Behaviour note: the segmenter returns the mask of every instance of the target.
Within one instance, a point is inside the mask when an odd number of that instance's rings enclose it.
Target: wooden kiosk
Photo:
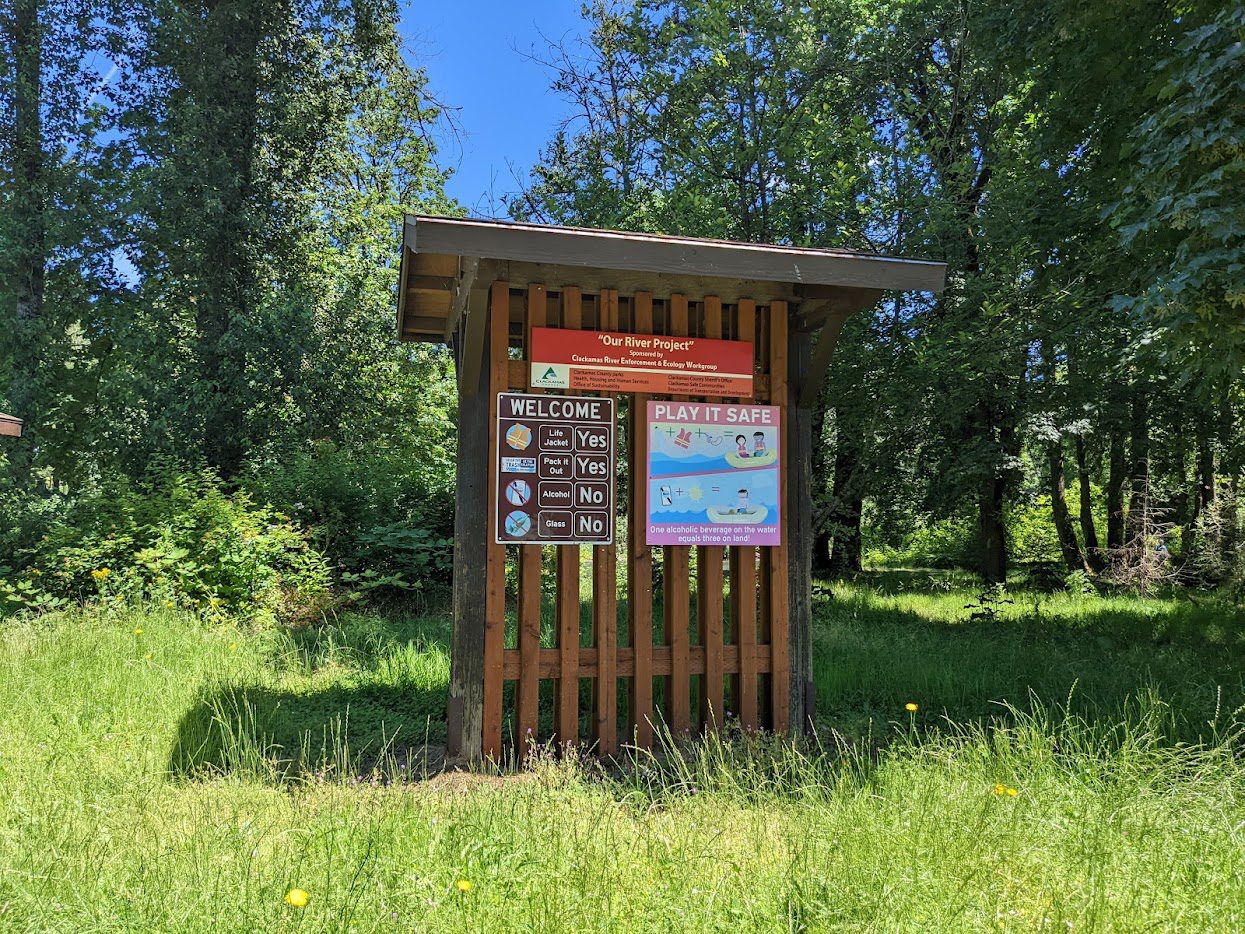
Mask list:
[[[523,757],[534,742],[587,743],[608,757],[625,745],[651,748],[656,726],[681,735],[737,717],[743,728],[785,731],[808,724],[814,703],[811,675],[812,409],[845,318],[876,303],[885,290],[941,290],[944,264],[845,252],[476,220],[408,216],[402,250],[397,320],[401,339],[450,344],[456,356],[459,400],[452,657],[447,753],[452,762]],[[697,340],[735,351],[750,344],[752,397],[599,390],[570,386],[548,392],[586,398],[610,397],[611,474],[583,496],[609,495],[611,524],[625,516],[625,530],[607,544],[522,543],[537,536],[535,514],[508,513],[498,471],[531,470],[531,481],[511,479],[504,496],[523,504],[539,481],[529,459],[502,456],[536,450],[533,431],[556,445],[557,424],[501,422],[502,393],[543,393],[544,364],[533,356],[534,336],[556,351],[584,339],[569,332],[663,337],[663,346],[689,347]],[[648,484],[651,401],[708,402],[741,403],[772,405],[777,466],[780,522],[773,545],[649,545],[651,496],[667,497],[667,487]],[[515,597],[508,597],[506,574],[508,551],[516,569]],[[540,515],[540,535],[563,525]],[[742,521],[751,508],[721,508]]]

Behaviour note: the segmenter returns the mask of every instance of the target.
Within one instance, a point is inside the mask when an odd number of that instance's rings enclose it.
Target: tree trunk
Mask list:
[[[201,182],[212,189],[204,197],[213,207],[204,211],[201,220],[203,263],[200,295],[196,308],[200,385],[207,394],[203,404],[204,452],[208,462],[227,478],[237,473],[244,453],[246,362],[245,331],[255,304],[256,278],[253,256],[258,250],[253,206],[257,198],[255,169],[259,140],[261,65],[259,44],[267,27],[262,3],[252,2],[212,7],[205,25],[204,52],[220,64],[207,74],[196,59],[186,63],[187,75],[203,125],[195,142],[214,169]],[[219,74],[229,74],[229,81],[220,81]]]
[[[1071,522],[1066,500],[1066,484],[1064,466],[1064,453],[1062,440],[1054,440],[1047,444],[1050,491],[1053,519],[1063,559],[1069,571],[1085,570],[1087,566]]]
[[[1004,508],[1006,485],[1004,477],[989,477],[983,483],[979,500],[979,527],[980,573],[986,583],[1002,583],[1006,581],[1007,557],[1005,535]]]
[[[1104,564],[1098,539],[1092,506],[1091,478],[1084,439],[1083,435],[1077,434],[1074,445],[1077,463],[1079,496],[1080,500],[1079,511],[1079,520],[1085,547],[1085,556],[1091,570],[1098,572],[1102,570]]]
[[[839,444],[836,453],[833,501],[831,513],[831,534],[830,571],[833,575],[840,576],[858,572],[862,569],[862,528],[863,498],[858,491],[859,486],[856,475],[859,459],[856,449],[840,430]]]
[[[38,423],[38,379],[43,350],[45,280],[47,263],[47,198],[46,155],[43,148],[42,93],[42,34],[39,24],[40,3],[36,0],[15,0],[11,17],[14,58],[13,168],[17,183],[10,199],[14,248],[12,272],[15,328],[14,359],[9,392],[13,413],[25,420],[24,441],[18,450],[27,456],[14,457],[15,465],[28,466]]]
[[[824,393],[819,393],[817,405],[813,415],[812,428],[812,444],[813,450],[811,482],[814,508],[819,514],[824,503],[825,492],[829,481],[827,447],[824,442],[825,425],[828,412]],[[811,569],[814,576],[826,576],[831,573],[830,554],[832,543],[832,536],[826,521],[816,521],[814,536]]]
[[[1138,386],[1133,400],[1130,443],[1130,493],[1128,513],[1126,519],[1127,533],[1132,540],[1143,534],[1150,525],[1150,448],[1148,398],[1145,386]]]
[[[1124,536],[1124,489],[1126,478],[1125,440],[1121,429],[1117,426],[1111,430],[1108,475],[1106,494],[1108,515],[1107,534],[1107,548],[1109,552],[1115,552],[1123,546]]]

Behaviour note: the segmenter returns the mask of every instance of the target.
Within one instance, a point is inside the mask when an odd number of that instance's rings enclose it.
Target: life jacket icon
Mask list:
[[[680,429],[677,435],[674,439],[675,444],[685,449],[689,449],[692,439],[692,433],[686,429]]]

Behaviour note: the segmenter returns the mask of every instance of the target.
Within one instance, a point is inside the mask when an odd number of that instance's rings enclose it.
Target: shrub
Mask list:
[[[452,571],[452,544],[454,499],[452,451],[436,443],[427,444],[416,457],[406,450],[353,450],[331,441],[322,441],[307,449],[293,449],[256,456],[248,466],[246,484],[266,502],[277,503],[310,531],[312,542],[327,555],[349,586],[357,592],[394,594],[449,583]]]
[[[319,617],[331,604],[328,562],[310,544],[304,532],[270,507],[256,504],[246,492],[227,492],[211,472],[186,473],[162,467],[150,473],[141,484],[115,479],[75,498],[39,540],[20,557],[23,568],[11,577],[3,592],[10,609],[49,600],[86,602],[96,598],[106,606],[137,599],[259,622],[303,623]]]

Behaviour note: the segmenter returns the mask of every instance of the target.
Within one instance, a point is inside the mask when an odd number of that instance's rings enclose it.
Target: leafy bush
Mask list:
[[[869,529],[865,529],[865,564],[874,567],[918,567],[941,568],[970,567],[975,565],[977,545],[975,527],[968,516],[958,516],[935,521],[916,527],[899,546],[870,541]]]
[[[48,601],[83,602],[98,598],[105,606],[145,598],[173,606],[262,622],[302,623],[318,618],[331,604],[329,567],[323,556],[311,546],[305,533],[269,506],[258,505],[244,492],[228,493],[211,472],[186,473],[160,467],[137,485],[124,480],[112,480],[72,500],[36,543],[17,556],[21,569],[11,574],[1,593],[9,608],[46,605]]]
[[[415,457],[407,450],[353,450],[329,440],[312,447],[255,457],[248,468],[247,485],[264,501],[275,503],[310,530],[311,541],[326,554],[351,587],[366,593],[411,591],[448,583],[451,579],[454,490],[453,450],[445,443],[430,442]]]

